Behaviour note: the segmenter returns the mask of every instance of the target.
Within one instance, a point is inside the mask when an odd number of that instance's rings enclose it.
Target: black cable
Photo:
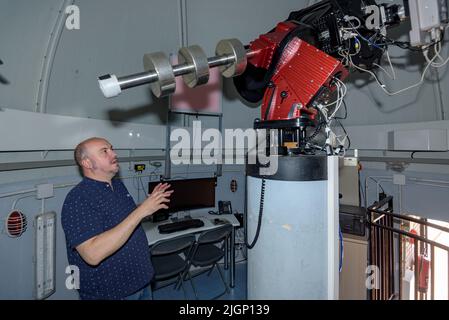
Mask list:
[[[326,123],[324,122],[320,122],[316,128],[313,134],[306,138],[305,141],[306,143],[312,141],[320,132],[322,128]]]
[[[247,247],[247,249],[252,249],[255,245],[257,242],[260,232],[262,220],[264,206],[264,202],[265,188],[266,180],[264,179],[262,179],[261,188],[261,193],[259,211],[259,215],[257,228],[255,237],[251,244],[248,243],[246,239],[245,244]]]
[[[386,194],[385,191],[380,183],[375,179],[371,177],[368,178],[372,179],[375,183],[376,181],[376,184],[378,184],[384,194]]]
[[[321,110],[318,107],[314,106],[313,108],[317,110],[319,115],[320,115],[320,120],[313,134],[305,139],[306,144],[307,143],[310,142],[320,133],[323,126],[326,125],[325,117]]]
[[[339,120],[340,119],[334,118],[338,123],[344,132],[345,135],[347,140],[348,140],[348,147],[346,148],[347,150],[350,149],[351,145],[351,141],[349,136],[346,130],[342,124]]]
[[[439,41],[435,41],[429,44],[430,45],[423,46],[419,48],[416,47],[412,47],[411,43],[410,42],[402,41],[398,41],[394,40],[382,35],[380,36],[384,39],[382,40],[386,40],[389,42],[384,42],[384,45],[388,46],[389,45],[394,45],[402,49],[417,52],[421,52],[426,50],[435,45],[440,43],[444,41],[445,35],[445,30],[443,30],[441,35],[441,39]]]

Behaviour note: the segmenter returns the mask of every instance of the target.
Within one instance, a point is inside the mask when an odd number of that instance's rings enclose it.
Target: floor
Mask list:
[[[218,271],[215,268],[208,277],[207,273],[203,273],[193,278],[193,280],[199,300],[210,300],[224,291],[224,286],[220,278]],[[222,295],[218,300],[246,300],[247,294],[246,295],[247,273],[247,266],[246,261],[236,263],[235,274],[235,287],[230,289],[230,293]],[[153,291],[153,300],[185,300],[183,289],[175,290],[172,285]],[[184,282],[184,286],[188,300],[195,300],[194,292],[190,283],[188,281]],[[223,269],[223,265],[221,265],[226,281],[229,281],[229,271]]]

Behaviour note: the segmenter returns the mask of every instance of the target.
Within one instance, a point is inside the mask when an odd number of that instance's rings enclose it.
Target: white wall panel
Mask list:
[[[120,123],[116,122],[112,123],[100,120],[63,116],[42,114],[38,113],[6,109],[0,109],[0,137],[10,137],[0,139],[0,151],[41,150],[72,150],[80,142],[85,139],[96,136],[107,138],[113,144],[115,149],[161,149],[165,148],[165,127],[161,126],[125,123]],[[14,122],[17,119],[19,123]]]
[[[0,66],[0,90],[0,107],[5,107],[31,111],[35,109],[36,100],[42,68],[43,58],[50,38],[50,34],[55,22],[63,0],[42,0],[38,1],[18,0],[0,0],[0,58],[4,64]]]
[[[153,100],[149,85],[131,89],[115,99],[105,99],[98,86],[97,77],[109,73],[121,76],[144,71],[143,64],[143,55],[148,52],[161,51],[168,53],[178,49],[179,37],[179,17],[178,1],[150,0],[131,0],[127,1],[113,0],[81,0],[76,2],[80,10],[80,30],[64,30],[55,59],[48,95],[47,113],[111,120],[152,124],[161,124],[166,120],[167,100]]]

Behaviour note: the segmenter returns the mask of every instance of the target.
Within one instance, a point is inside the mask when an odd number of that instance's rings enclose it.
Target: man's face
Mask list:
[[[116,174],[119,170],[119,165],[117,159],[117,155],[114,151],[112,145],[106,140],[99,139],[89,142],[86,147],[87,151],[87,156],[88,164],[91,170],[96,174],[112,176]]]

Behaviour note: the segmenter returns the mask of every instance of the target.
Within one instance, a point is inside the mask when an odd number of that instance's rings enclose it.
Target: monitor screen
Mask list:
[[[174,180],[164,181],[171,185],[170,189],[174,191],[170,198],[169,209],[167,210],[160,210],[161,212],[175,212],[179,211],[203,208],[215,207],[215,190],[217,182],[217,178],[202,178],[198,179]],[[152,193],[153,189],[161,182],[149,182],[149,193]]]

